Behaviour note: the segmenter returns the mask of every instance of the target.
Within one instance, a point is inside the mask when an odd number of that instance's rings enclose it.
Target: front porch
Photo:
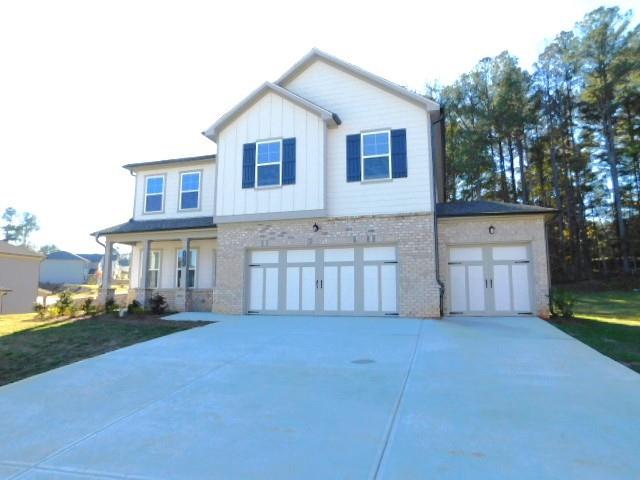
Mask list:
[[[103,279],[97,302],[103,305],[108,298],[114,298],[112,262],[115,244],[127,245],[132,247],[127,305],[136,299],[145,308],[149,307],[150,299],[156,294],[163,295],[168,305],[168,311],[212,311],[216,274],[217,231],[214,225],[210,228],[120,233],[111,233],[97,232],[104,237],[105,255],[103,271]]]

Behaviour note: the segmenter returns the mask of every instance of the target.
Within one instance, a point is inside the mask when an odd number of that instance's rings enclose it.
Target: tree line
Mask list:
[[[506,51],[494,57],[484,58],[469,72],[462,75],[450,85],[429,85],[426,92],[444,106],[446,115],[447,201],[487,199],[535,204],[559,210],[548,228],[553,281],[572,281],[621,272],[630,273],[637,270],[640,251],[640,26],[631,24],[632,12],[620,12],[618,7],[601,7],[585,15],[572,31],[560,32],[540,55],[530,71],[522,68],[517,58]]]

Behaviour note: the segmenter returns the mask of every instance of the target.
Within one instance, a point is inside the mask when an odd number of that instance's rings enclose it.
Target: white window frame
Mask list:
[[[166,176],[162,174],[158,175],[149,175],[144,177],[144,187],[143,214],[159,214],[164,213],[165,200],[166,180]],[[151,195],[161,195],[161,209],[156,211],[147,211],[147,197]],[[147,190],[148,190],[148,183],[150,179],[162,178],[162,193],[153,193],[149,194]]]
[[[147,276],[148,288],[154,289],[158,289],[160,286],[160,281],[162,257],[162,250],[151,250],[150,252],[148,269],[147,272]],[[157,272],[156,281],[156,285],[154,286],[150,285],[149,280],[151,278],[149,274],[152,270],[153,271]],[[158,253],[158,263],[156,268],[151,268],[152,263],[151,260],[153,257],[154,253]]]
[[[258,141],[256,142],[255,165],[255,180],[254,187],[258,189],[269,188],[274,188],[282,186],[282,158],[283,154],[282,145],[282,138],[278,139],[274,139]],[[279,183],[270,185],[258,185],[258,171],[259,167],[264,166],[268,166],[275,165],[279,163]],[[273,162],[258,164],[259,153],[259,144],[265,144],[276,143],[277,141],[279,144],[279,162]]]
[[[197,276],[198,272],[198,264],[200,259],[199,250],[198,248],[190,248],[188,252],[196,252],[196,257],[194,267],[194,283],[193,287],[185,287],[192,289],[196,289],[198,284],[198,280]],[[175,268],[175,284],[176,288],[185,288],[182,286],[178,286],[179,270],[180,272],[179,263],[179,257],[184,248],[177,248],[175,258],[176,259]],[[189,263],[187,257],[187,277],[188,279]]]
[[[381,130],[361,132],[360,145],[361,153],[360,151],[361,163],[361,182],[367,182],[386,181],[392,179],[391,160],[391,147],[390,128],[385,130]],[[365,171],[364,167],[366,159],[371,158],[377,158],[385,155],[376,154],[374,155],[364,155],[364,136],[371,135],[380,134],[383,133],[387,133],[389,151],[387,155],[388,157],[388,177],[365,179]]]
[[[201,202],[202,180],[202,170],[194,170],[188,171],[180,172],[179,181],[179,211],[195,211],[200,209]],[[189,175],[192,174],[198,174],[198,190],[183,190],[182,184],[182,180],[184,175]],[[182,207],[182,193],[192,193],[197,191],[198,195],[197,207],[185,208]]]

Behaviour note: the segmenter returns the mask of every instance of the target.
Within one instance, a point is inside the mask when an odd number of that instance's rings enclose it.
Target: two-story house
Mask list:
[[[217,144],[217,155],[124,165],[135,177],[134,215],[129,222],[96,232],[96,237],[105,237],[107,256],[116,242],[133,246],[130,297],[145,303],[155,291],[164,294],[173,309],[237,313],[337,315],[392,315],[436,317],[446,314],[546,314],[548,286],[547,252],[544,223],[551,210],[532,206],[491,202],[445,202],[444,179],[443,113],[437,103],[343,61],[314,49],[273,83],[266,82],[202,133]],[[103,282],[103,298],[109,293],[108,282]]]

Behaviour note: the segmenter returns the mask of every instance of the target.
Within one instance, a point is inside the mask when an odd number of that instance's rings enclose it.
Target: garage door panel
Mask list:
[[[516,264],[512,266],[513,301],[514,302],[513,309],[519,312],[529,312],[531,309],[530,298],[529,275],[529,269],[528,264]]]
[[[324,269],[323,289],[324,311],[338,311],[338,266],[325,266]]]
[[[450,265],[450,281],[451,285],[450,289],[451,293],[451,310],[457,312],[463,312],[467,311],[466,292],[467,288],[466,281],[466,267],[463,265]]]
[[[511,303],[511,284],[509,270],[509,265],[494,265],[493,270],[494,309],[499,312],[507,312],[512,310]]]
[[[340,266],[340,311],[355,311],[355,285],[354,266]]]
[[[270,267],[265,269],[265,276],[264,280],[265,288],[265,310],[278,310],[278,289],[279,291],[278,267]]]
[[[250,270],[250,302],[249,309],[256,311],[262,310],[263,306],[264,269],[260,267],[252,267]]]
[[[449,250],[449,261],[454,262],[477,261],[483,261],[483,247],[451,247]]]
[[[363,290],[364,298],[364,311],[379,311],[379,294],[378,271],[378,267],[374,265],[365,265],[363,270],[364,274],[363,276],[364,282]]]
[[[397,284],[396,265],[382,265],[381,267],[381,309],[385,312],[397,312],[397,290],[396,288]]]
[[[301,303],[302,301],[302,310],[307,311],[314,311],[316,307],[316,291],[315,287],[316,275],[316,271],[315,267],[302,267],[302,276],[301,280],[302,296]]]
[[[484,267],[481,265],[471,265],[467,267],[469,295],[469,310],[472,311],[479,312],[484,311],[486,307],[485,302],[485,286]]]
[[[528,259],[528,253],[526,245],[515,245],[513,246],[497,246],[492,248],[492,257],[494,261],[523,261]]]
[[[300,309],[300,267],[287,267],[286,274],[286,309],[290,311],[295,311]]]

